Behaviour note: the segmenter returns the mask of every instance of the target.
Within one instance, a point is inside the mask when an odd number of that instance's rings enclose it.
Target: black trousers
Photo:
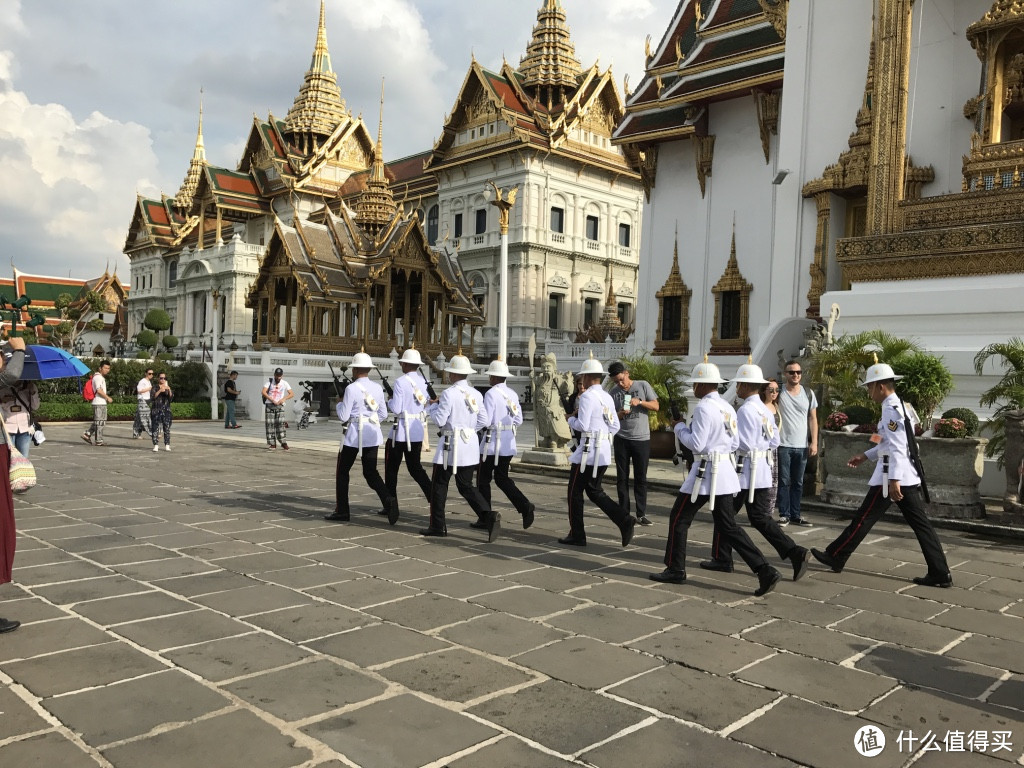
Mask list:
[[[630,467],[632,463],[633,487],[637,518],[645,516],[647,504],[647,473],[650,456],[650,440],[627,440],[616,435],[613,439],[614,457],[616,469],[616,485],[619,504],[628,515],[630,511],[629,489]]]
[[[434,464],[431,479],[429,500],[430,504],[429,528],[436,530],[446,531],[445,510],[450,480],[454,473],[457,489],[476,514],[480,521],[486,521],[491,513],[490,506],[474,483],[474,475],[477,465],[464,466],[457,469],[450,467],[446,470],[442,464]]]
[[[586,540],[584,524],[584,493],[614,522],[621,528],[629,517],[627,512],[604,492],[601,482],[608,466],[600,466],[595,477],[591,466],[587,466],[582,472],[578,463],[571,464],[568,486],[568,506],[570,529],[569,538]]]
[[[350,471],[359,453],[357,447],[345,446],[338,453],[336,468],[336,514],[349,515],[349,479]],[[377,461],[378,447],[373,447],[364,447],[361,459],[363,476],[370,488],[376,492],[382,504],[386,504],[390,495],[377,469]]]
[[[664,563],[671,570],[685,573],[685,565],[688,531],[696,514],[708,501],[710,497],[706,495],[699,496],[692,502],[689,495],[680,492],[670,512],[669,530]],[[746,533],[736,522],[732,494],[716,496],[716,502],[712,513],[716,529],[721,531],[722,536],[741,557],[751,570],[755,572],[768,565],[760,550],[755,546]]]
[[[771,488],[755,489],[753,502],[749,501],[749,492],[743,488],[734,498],[734,514],[738,514],[745,506],[749,523],[774,547],[781,559],[788,559],[799,546],[782,529],[772,516],[771,499]],[[732,546],[722,533],[716,519],[712,543],[712,559],[732,563]]]
[[[902,486],[903,498],[896,503],[917,538],[928,567],[929,575],[946,576],[950,573],[941,543],[924,510],[923,496],[920,486]],[[846,562],[877,521],[893,503],[891,499],[882,496],[882,486],[869,486],[867,495],[848,526],[835,540],[826,547],[826,551],[842,565]]]
[[[405,441],[396,444],[390,438],[385,445],[385,484],[389,493],[397,498],[397,487],[399,468],[404,457],[407,469],[410,475],[419,486],[428,502],[430,498],[430,477],[423,468],[421,462],[422,442],[411,442],[407,449]]]
[[[492,475],[497,486],[506,496],[521,516],[528,511],[530,505],[529,501],[509,476],[509,468],[513,456],[488,456],[480,463],[477,481],[478,488],[490,509],[491,505],[491,483]]]

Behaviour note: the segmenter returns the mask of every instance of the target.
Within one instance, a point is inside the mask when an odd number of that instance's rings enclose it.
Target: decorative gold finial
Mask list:
[[[365,353],[365,346],[363,345],[361,345],[360,353]]]
[[[410,345],[410,349],[415,349],[415,341],[412,341]]]
[[[706,365],[708,362],[708,353],[705,353],[703,357],[703,361]]]
[[[753,364],[752,359],[752,355],[748,355],[748,365],[752,365]]]
[[[594,355],[592,350],[590,350],[589,355],[589,359],[594,359]]]
[[[461,345],[460,345],[458,349],[458,355],[460,356],[464,356],[463,353],[463,351]]]
[[[876,366],[879,362],[877,352],[873,352],[873,362]]]

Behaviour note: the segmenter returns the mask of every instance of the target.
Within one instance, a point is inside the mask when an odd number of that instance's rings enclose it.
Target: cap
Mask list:
[[[279,367],[275,369],[274,374],[275,376],[279,375],[283,375],[284,372],[282,368]]]

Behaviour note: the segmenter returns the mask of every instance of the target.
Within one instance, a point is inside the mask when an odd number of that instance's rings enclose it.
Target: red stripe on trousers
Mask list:
[[[852,540],[863,524],[866,518],[871,512],[875,506],[877,500],[881,498],[881,486],[878,486],[877,495],[867,507],[850,534],[831,554],[835,556]]]

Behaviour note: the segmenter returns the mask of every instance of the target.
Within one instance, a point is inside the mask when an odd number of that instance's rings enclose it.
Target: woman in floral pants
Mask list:
[[[151,416],[151,432],[154,452],[159,450],[160,431],[162,427],[165,451],[170,451],[170,436],[172,420],[171,409],[171,402],[173,398],[173,393],[166,379],[166,374],[161,373],[152,395]]]

